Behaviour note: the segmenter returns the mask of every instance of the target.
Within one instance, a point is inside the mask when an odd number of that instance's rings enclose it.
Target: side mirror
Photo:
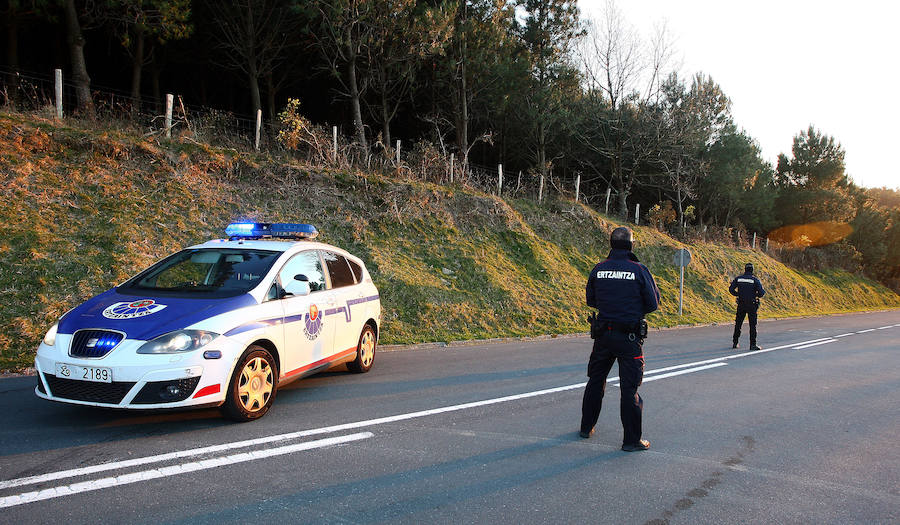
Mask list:
[[[299,281],[308,282],[309,280],[307,276],[303,274],[298,274],[294,276],[294,280]]]
[[[304,280],[300,280],[296,279],[286,284],[283,292],[282,297],[289,295],[300,296],[304,296],[309,295],[311,289],[308,281]]]

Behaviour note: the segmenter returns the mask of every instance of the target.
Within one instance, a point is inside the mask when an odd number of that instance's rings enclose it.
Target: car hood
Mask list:
[[[80,329],[106,329],[124,332],[129,339],[149,340],[164,334],[187,327],[208,318],[258,303],[249,293],[229,298],[182,298],[172,297],[123,295],[112,289],[83,303],[64,316],[59,322],[58,333],[71,334]]]

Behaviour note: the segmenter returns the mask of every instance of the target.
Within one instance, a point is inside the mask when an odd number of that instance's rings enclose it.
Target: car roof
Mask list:
[[[297,248],[322,249],[326,249],[350,255],[343,249],[324,243],[306,240],[294,241],[270,240],[236,240],[216,239],[200,244],[191,246],[186,249],[215,248],[248,249],[253,249],[284,252]]]

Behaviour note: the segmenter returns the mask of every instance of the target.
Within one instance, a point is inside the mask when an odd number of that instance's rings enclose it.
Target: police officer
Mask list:
[[[733,348],[738,348],[742,325],[745,315],[748,319],[750,336],[750,350],[756,351],[762,349],[756,344],[757,338],[757,313],[759,305],[759,298],[763,296],[765,292],[759,279],[753,275],[754,269],[752,263],[746,263],[744,274],[735,277],[729,288],[729,292],[737,298],[737,307],[733,337]]]
[[[658,289],[648,269],[640,263],[632,251],[633,239],[631,229],[620,227],[613,230],[610,239],[611,250],[606,260],[597,264],[589,277],[586,288],[586,304],[598,310],[591,317],[594,342],[588,365],[588,380],[583,397],[580,437],[589,439],[599,416],[608,374],[614,362],[618,359],[621,395],[620,414],[624,430],[623,451],[647,450],[651,442],[641,439],[642,400],[636,391],[642,382],[644,365],[642,345],[647,333],[644,315],[657,309],[660,298]]]

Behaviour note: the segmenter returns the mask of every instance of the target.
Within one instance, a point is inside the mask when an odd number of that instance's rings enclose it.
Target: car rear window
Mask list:
[[[323,255],[330,274],[332,287],[335,288],[352,285],[356,283],[353,273],[346,258],[338,254],[325,251]]]
[[[362,281],[363,277],[362,271],[362,267],[357,263],[351,259],[347,259],[348,262],[354,274],[355,278],[355,282],[358,283]]]

